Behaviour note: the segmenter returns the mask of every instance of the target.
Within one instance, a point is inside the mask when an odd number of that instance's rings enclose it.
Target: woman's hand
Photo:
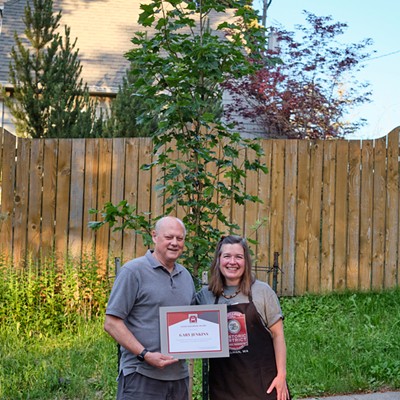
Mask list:
[[[289,400],[290,398],[289,392],[287,386],[285,377],[280,377],[282,376],[277,375],[272,382],[270,386],[267,391],[268,394],[272,392],[274,388],[276,389],[277,393],[277,400]]]

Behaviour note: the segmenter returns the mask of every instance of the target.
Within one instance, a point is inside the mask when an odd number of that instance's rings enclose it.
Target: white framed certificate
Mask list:
[[[220,304],[216,305],[179,306],[173,307],[160,307],[160,318],[161,352],[179,359],[229,357],[228,331],[227,322],[227,309],[226,304]]]

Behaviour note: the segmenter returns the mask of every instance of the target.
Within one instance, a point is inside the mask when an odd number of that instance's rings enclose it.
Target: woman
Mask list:
[[[283,316],[277,296],[269,285],[254,278],[251,271],[251,259],[249,249],[244,238],[232,236],[222,237],[218,244],[211,267],[211,274],[208,288],[203,289],[196,295],[197,304],[227,304],[230,358],[213,358],[209,360],[209,391],[211,400],[253,400],[257,399],[274,400],[288,400],[290,397],[286,382],[286,348],[283,327]]]

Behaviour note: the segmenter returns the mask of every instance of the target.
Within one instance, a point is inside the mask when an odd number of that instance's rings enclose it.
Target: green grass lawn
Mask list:
[[[115,392],[116,358],[115,343],[102,332],[100,321],[83,325],[72,333],[67,331],[46,337],[34,333],[29,337],[13,332],[2,330],[0,337],[1,341],[0,360],[1,365],[0,374],[0,399],[4,400],[19,399],[39,399],[43,400],[58,399],[113,399]]]
[[[379,293],[353,293],[319,296],[307,296],[281,300],[285,315],[285,331],[288,350],[288,379],[295,395],[301,396],[372,391],[387,389],[400,389],[400,289]]]
[[[43,285],[43,279],[36,285],[32,276],[29,282],[26,277],[17,284],[18,276],[2,276],[0,282],[0,400],[30,399],[51,400],[100,400],[115,399],[117,367],[117,352],[115,342],[103,331],[104,299],[108,298],[104,284],[90,283],[90,292],[87,285],[73,284],[72,276],[63,278],[67,288],[62,288],[57,280],[57,290],[51,290],[48,278],[45,294],[36,290]],[[377,293],[350,293],[280,299],[285,316],[285,332],[288,351],[288,381],[293,395],[297,398],[321,395],[400,389],[400,289]],[[194,400],[201,400],[201,360],[196,360],[194,382]],[[97,305],[89,307],[87,303],[88,293],[90,298]]]

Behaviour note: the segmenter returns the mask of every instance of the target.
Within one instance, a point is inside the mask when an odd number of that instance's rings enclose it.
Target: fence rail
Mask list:
[[[278,291],[281,295],[299,295],[307,292],[318,293],[345,290],[375,290],[399,286],[399,127],[382,139],[362,141],[263,140],[264,161],[270,172],[266,174],[250,172],[245,183],[247,192],[259,196],[264,203],[233,206],[226,210],[231,219],[242,227],[242,234],[256,238],[259,244],[254,248],[258,266],[272,266],[275,252],[279,252],[279,263],[283,273],[279,276]],[[87,225],[93,216],[89,215],[89,208],[101,208],[106,201],[118,202],[124,198],[139,211],[147,211],[155,215],[163,214],[162,201],[154,189],[159,170],[143,171],[139,166],[152,161],[152,142],[149,138],[93,139],[22,139],[0,130],[1,151],[0,156],[1,191],[0,216],[0,250],[6,258],[12,258],[17,267],[28,254],[37,257],[55,253],[62,257],[69,252],[73,257],[94,251],[101,267],[106,268],[107,259],[122,255],[125,260],[145,252],[141,237],[131,232],[113,232],[105,228],[94,233]],[[267,276],[266,268],[256,268],[258,278],[271,281],[272,277]],[[255,232],[251,231],[253,223],[264,218],[266,222]]]

